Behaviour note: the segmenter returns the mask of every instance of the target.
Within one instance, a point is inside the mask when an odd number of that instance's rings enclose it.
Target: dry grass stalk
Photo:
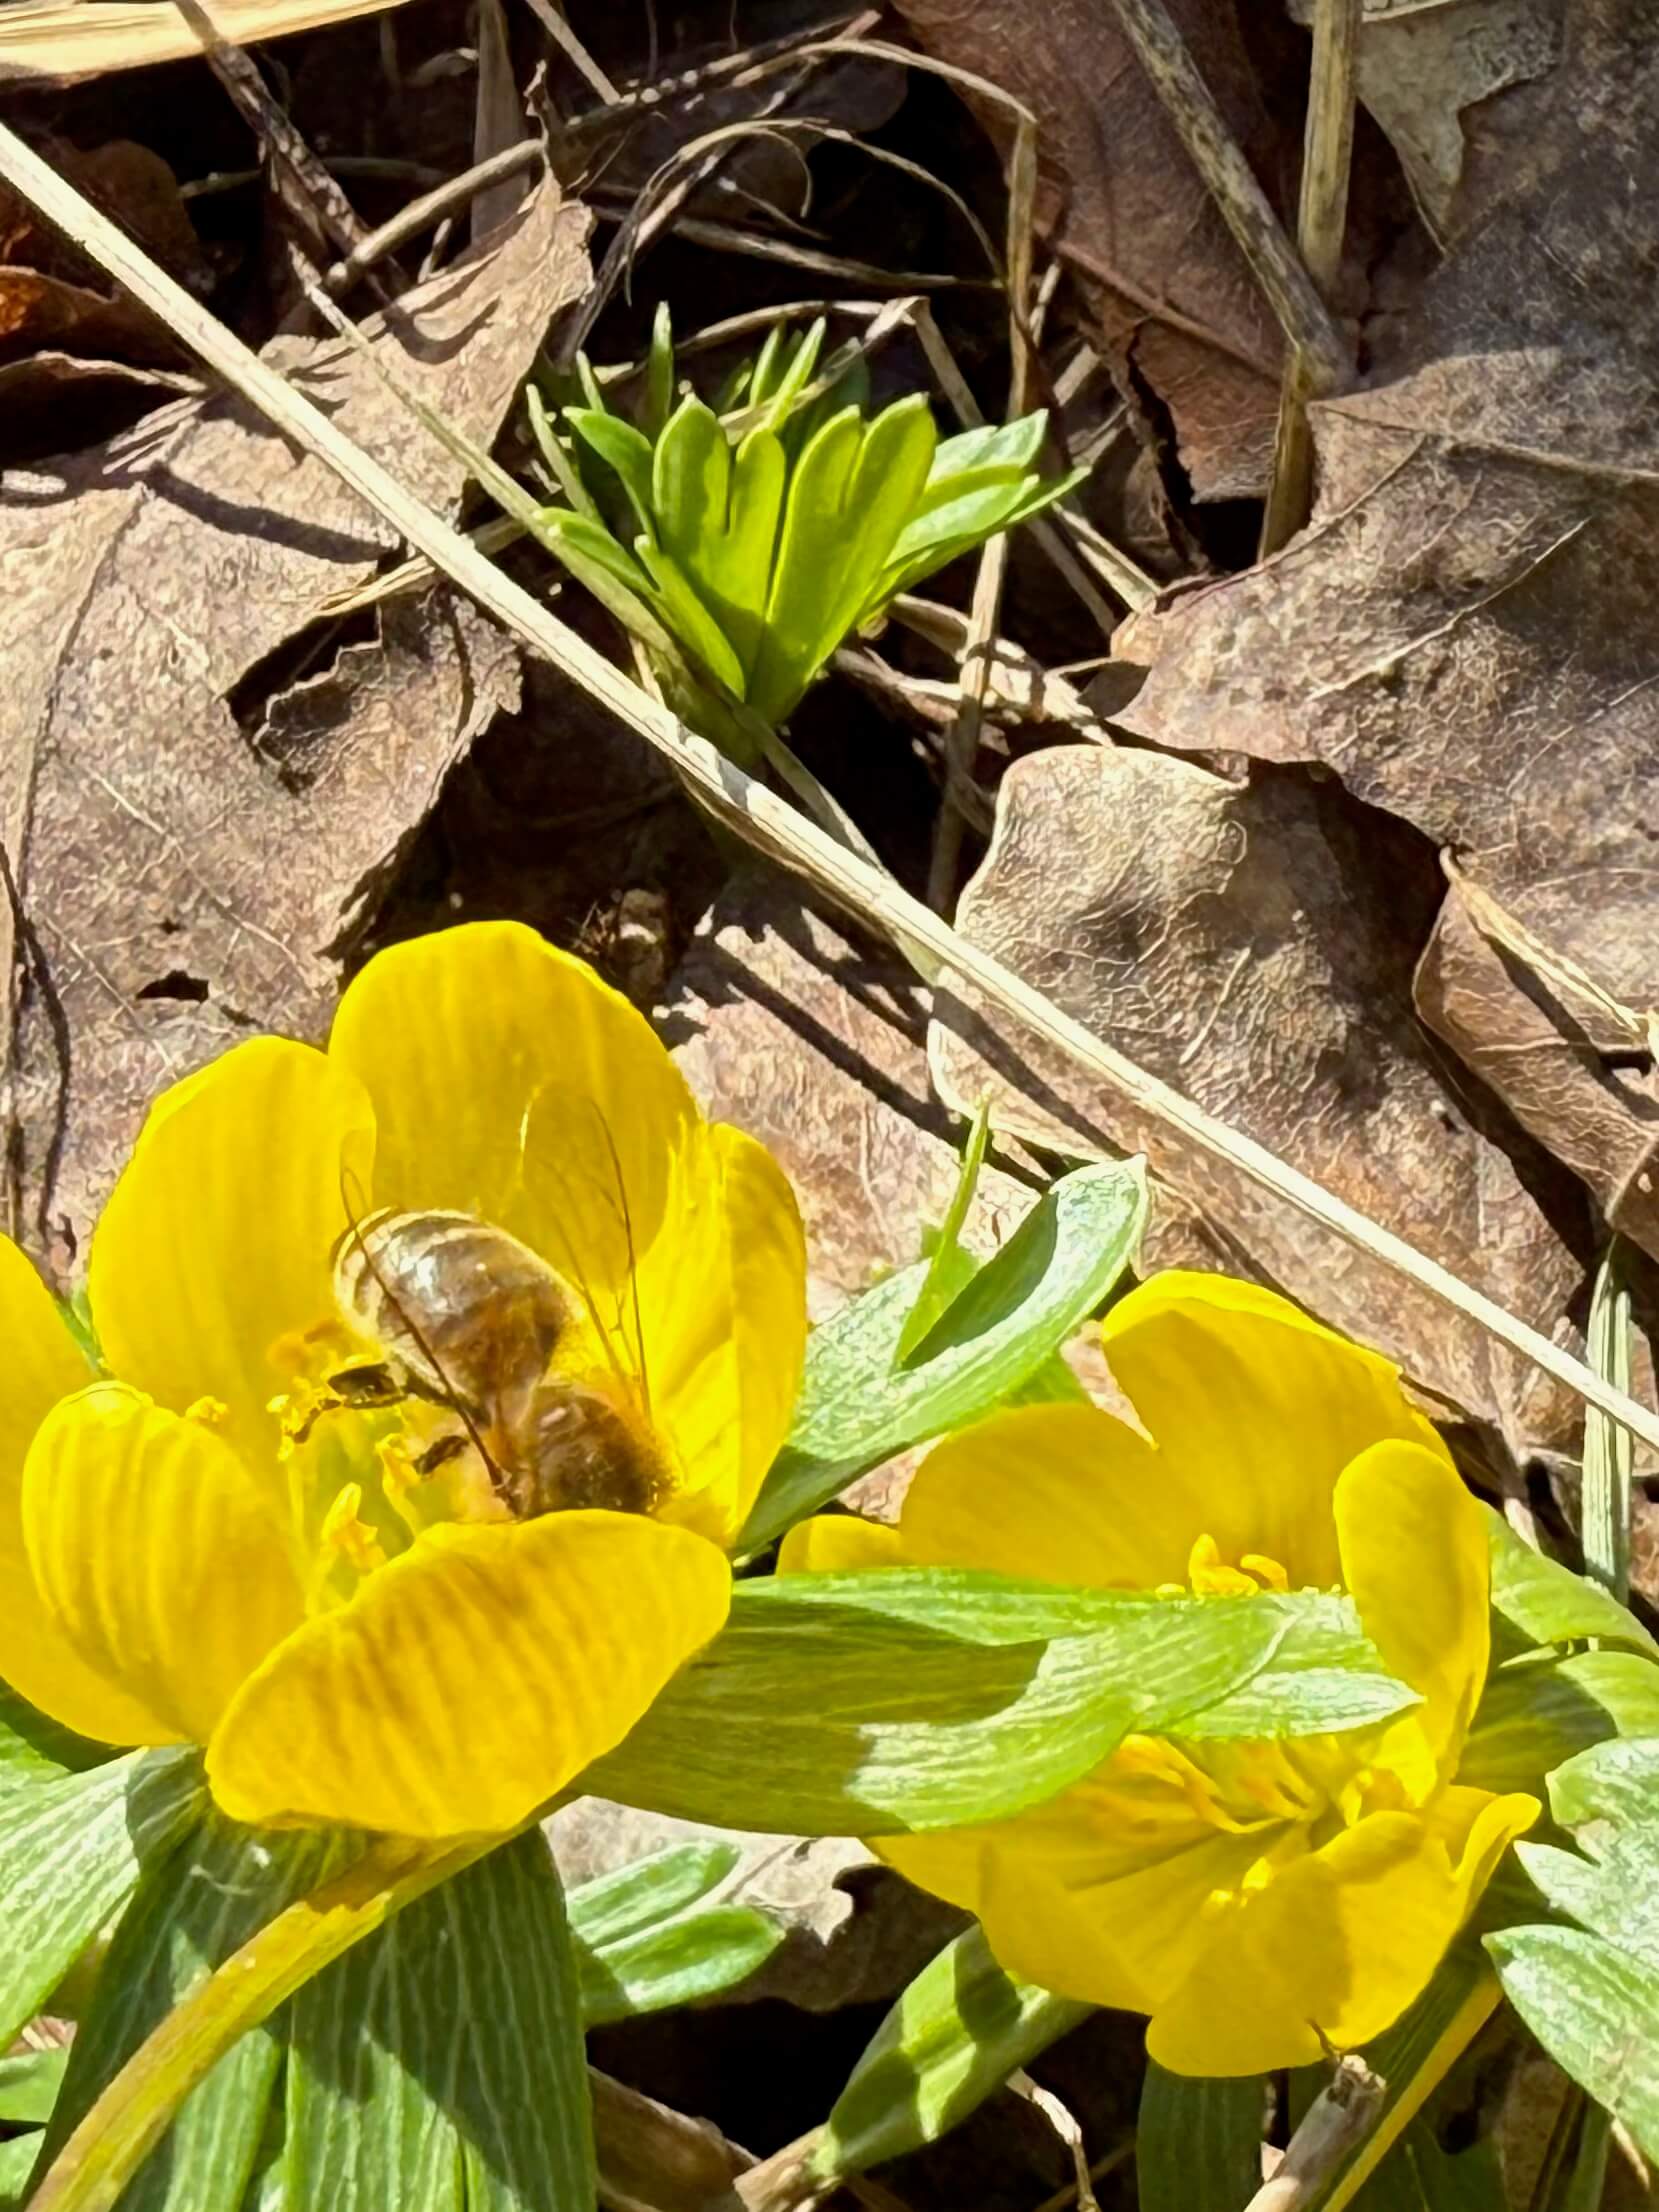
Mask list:
[[[1317,390],[1334,389],[1351,370],[1349,353],[1309,275],[1237,143],[1162,0],[1113,0],[1124,32],[1250,266],[1291,344],[1307,357]]]
[[[0,13],[0,83],[23,80],[63,82],[197,56],[204,42],[181,8],[168,0],[12,0]],[[328,26],[403,4],[401,0],[209,0],[206,9],[218,38],[226,44],[243,45]]]
[[[1312,2204],[1380,2119],[1387,2086],[1384,2080],[1354,2054],[1338,2059],[1331,2080],[1303,2117],[1277,2169],[1250,2200],[1244,2212],[1301,2212]]]
[[[1297,237],[1307,270],[1322,296],[1329,299],[1340,265],[1345,230],[1354,120],[1355,56],[1361,18],[1361,0],[1316,0]],[[1317,388],[1316,368],[1300,347],[1292,347],[1282,385],[1272,480],[1261,532],[1260,553],[1265,559],[1305,524],[1311,511],[1312,445],[1306,404]]]
[[[999,626],[1010,548],[1009,534],[1002,531],[988,541],[979,558],[968,629],[959,664],[960,703],[945,742],[945,781],[930,860],[928,902],[941,914],[953,911],[966,816],[965,795],[971,791],[990,676],[990,657]],[[1027,413],[1036,362],[1034,338],[1027,316],[1034,256],[1037,132],[1034,116],[1019,108],[1009,164],[1006,267],[1011,370],[1006,418],[1011,421]]]
[[[971,944],[936,914],[703,741],[426,506],[200,304],[9,129],[0,125],[0,176],[166,323],[175,335],[291,438],[322,460],[466,593],[657,750],[737,836],[808,880],[822,895],[894,941],[921,946],[951,976],[953,988],[1023,1025],[1090,1075],[1352,1245],[1379,1260],[1528,1360],[1653,1448],[1659,1449],[1659,1417],[1595,1374],[1584,1362],[1247,1136],[1219,1121],[1096,1037],[1015,972]]]

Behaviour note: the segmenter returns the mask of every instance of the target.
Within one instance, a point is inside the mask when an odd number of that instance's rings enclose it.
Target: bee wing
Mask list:
[[[630,1193],[613,1133],[604,1112],[590,1095],[554,1083],[539,1088],[521,1125],[519,1175],[535,1243],[581,1297],[618,1382],[651,1418],[650,1362],[638,1285],[639,1240],[637,1195]]]

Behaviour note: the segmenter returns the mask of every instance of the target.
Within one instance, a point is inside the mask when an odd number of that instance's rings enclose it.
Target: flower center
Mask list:
[[[289,1386],[271,1401],[302,1549],[310,1560],[313,1607],[337,1603],[424,1528],[440,1521],[524,1520],[575,1507],[652,1513],[670,1489],[668,1458],[650,1420],[644,1385],[619,1334],[604,1327],[592,1303],[521,1241],[470,1214],[450,1212],[372,1214],[343,1238],[335,1262],[336,1315],[276,1345],[271,1357]]]

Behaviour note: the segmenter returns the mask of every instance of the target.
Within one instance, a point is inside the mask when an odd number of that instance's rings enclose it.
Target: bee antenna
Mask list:
[[[360,1201],[365,1194],[353,1173],[342,1165],[339,1194],[347,1217],[349,1234],[364,1265],[384,1299],[442,1384],[448,1405],[461,1421],[469,1438],[497,1486],[504,1484],[504,1473],[492,1455],[469,1408],[447,1376],[440,1360],[413,1316],[398,1299],[375,1262],[363,1232],[360,1212],[354,1208],[346,1187],[348,1178],[356,1185]]]

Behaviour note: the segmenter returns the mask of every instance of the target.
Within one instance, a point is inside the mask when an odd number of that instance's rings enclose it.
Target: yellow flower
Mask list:
[[[789,1187],[765,1149],[732,1128],[707,1124],[646,1021],[586,968],[515,924],[461,927],[382,952],[345,992],[326,1052],[279,1039],[253,1039],[166,1093],[155,1106],[92,1239],[87,1290],[108,1376],[91,1372],[26,1259],[0,1239],[0,1319],[9,1369],[0,1410],[0,1675],[58,1720],[111,1745],[203,1742],[216,1801],[248,1823],[338,1823],[432,1839],[510,1830],[627,1732],[672,1673],[722,1626],[730,1602],[727,1553],[790,1421],[805,1341],[804,1245]],[[468,1288],[459,1335],[434,1318],[413,1237],[430,1214],[423,1249],[449,1241],[448,1265],[510,1261],[516,1294],[481,1341]],[[467,1375],[466,1412],[419,1371]]]
[[[1012,1409],[941,1445],[918,1471],[896,1531],[830,1518],[791,1533],[787,1569],[953,1563],[1064,1584],[1238,1593],[1281,1587],[1345,1588],[1389,1671],[1420,1693],[1417,1707],[1379,1727],[1320,1738],[1240,1744],[1129,1737],[1102,1767],[1052,1801],[1005,1821],[945,1833],[881,1839],[876,1848],[916,1883],[976,1913],[1004,1965],[1068,1997],[1149,2014],[1148,2051],[1174,2072],[1233,2076],[1317,2060],[1322,2040],[1351,2049],[1384,2030],[1420,1995],[1511,1840],[1537,1817],[1537,1801],[1458,1785],[1458,1758],[1488,1666],[1488,1564],[1483,1520],[1433,1429],[1405,1404],[1393,1365],[1315,1325],[1274,1295],[1225,1278],[1173,1273],[1149,1281],[1114,1308],[1103,1329],[1110,1366],[1146,1433],[1090,1405]]]

